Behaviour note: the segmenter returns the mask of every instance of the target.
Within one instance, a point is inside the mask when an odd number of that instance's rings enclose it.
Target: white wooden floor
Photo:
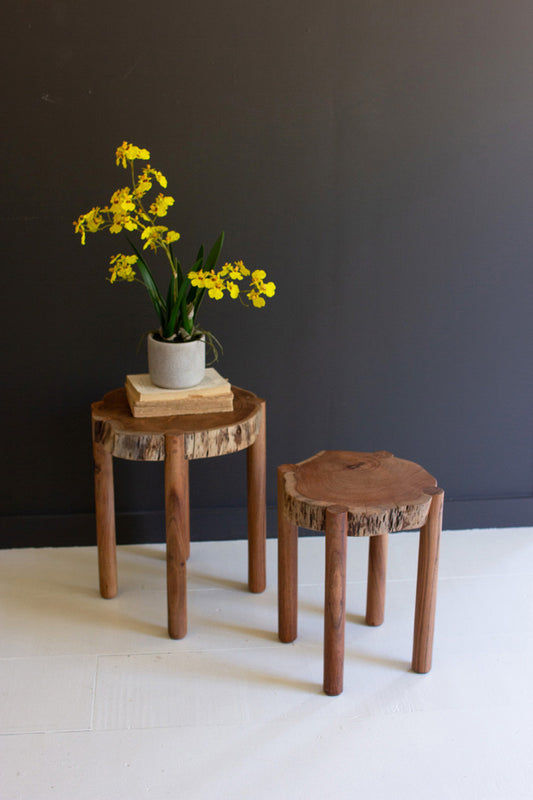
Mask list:
[[[189,569],[189,633],[182,642],[167,639],[164,550],[162,544],[119,547],[119,596],[106,602],[98,595],[95,547],[0,551],[0,800],[111,800],[144,798],[289,800],[382,799],[479,800],[533,798],[533,528],[443,533],[433,671],[424,677],[410,672],[417,545],[416,532],[391,536],[385,625],[376,629],[363,625],[367,540],[349,540],[345,691],[337,699],[322,695],[323,539],[318,537],[300,539],[299,639],[290,646],[277,641],[276,541],[268,541],[268,590],[260,596],[246,592],[246,542],[193,543]]]

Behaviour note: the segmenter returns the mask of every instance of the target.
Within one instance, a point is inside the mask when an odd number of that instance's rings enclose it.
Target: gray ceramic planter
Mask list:
[[[163,388],[179,389],[195,386],[202,381],[205,371],[205,339],[200,339],[183,343],[173,343],[157,341],[151,332],[148,336],[148,368],[152,383]]]

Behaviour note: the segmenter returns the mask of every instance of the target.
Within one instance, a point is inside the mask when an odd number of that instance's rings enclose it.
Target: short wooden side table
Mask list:
[[[303,462],[278,467],[278,525],[279,637],[282,642],[293,642],[297,635],[297,549],[299,527],[325,532],[324,692],[329,695],[339,695],[343,688],[347,542],[347,536],[370,536],[366,620],[371,626],[382,625],[384,615],[388,533],[420,529],[412,668],[416,673],[427,673],[431,667],[437,588],[438,563],[444,493],[433,476],[417,463],[397,458],[385,451],[366,453],[347,451],[322,451]]]
[[[188,464],[190,460],[223,455],[247,449],[248,551],[248,582],[250,592],[262,592],[266,585],[266,492],[265,401],[245,390],[233,386],[234,408],[229,412],[144,418],[134,418],[130,411],[125,390],[121,388],[106,394],[103,399],[92,404],[92,429],[95,472],[95,500],[100,592],[104,598],[113,598],[118,591],[117,574],[113,472],[113,457],[139,461],[165,461],[165,489],[168,625],[169,636],[176,639],[183,638],[187,633],[186,566],[190,543],[189,516],[189,475]]]

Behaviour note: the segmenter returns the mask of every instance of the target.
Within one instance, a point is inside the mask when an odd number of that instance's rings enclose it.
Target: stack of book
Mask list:
[[[148,374],[134,375],[127,375],[125,384],[126,392],[131,411],[134,417],[142,417],[165,416],[183,414],[215,413],[233,410],[233,395],[230,383],[213,368],[206,368],[204,379],[201,383],[190,388],[180,389],[167,389],[155,386],[151,381]]]

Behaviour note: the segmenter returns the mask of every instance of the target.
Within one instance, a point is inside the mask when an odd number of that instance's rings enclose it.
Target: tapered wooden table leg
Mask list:
[[[290,466],[284,465],[278,468],[278,628],[280,642],[289,643],[295,640],[297,636],[298,573],[297,563],[298,555],[298,527],[289,520],[284,514],[283,501],[284,496],[283,475]]]
[[[434,626],[436,602],[440,538],[442,529],[442,517],[444,494],[442,489],[435,487],[427,490],[427,494],[432,494],[432,499],[427,521],[420,531],[418,568],[416,596],[412,668],[416,673],[427,673],[431,669]]]
[[[93,442],[95,489],[95,506],[100,592],[103,598],[112,598],[116,596],[118,590],[117,573],[115,519],[113,469],[113,457],[99,442]]]
[[[168,628],[169,636],[174,639],[181,639],[186,635],[187,627],[186,565],[189,543],[189,507],[188,484],[188,462],[185,457],[184,437],[179,435],[165,435],[165,499],[166,521],[167,574]]]
[[[262,400],[260,429],[254,442],[247,450],[247,491],[248,525],[248,575],[249,591],[257,593],[263,592],[266,587],[266,404]]]
[[[346,575],[347,540],[347,508],[333,505],[327,508],[325,527],[326,549],[325,587],[324,646],[324,692],[329,695],[339,695],[343,689],[345,625]]]
[[[367,587],[366,624],[372,626],[378,626],[382,624],[384,620],[386,585],[387,559],[388,551],[388,534],[376,536],[372,536],[369,540],[368,578]]]

